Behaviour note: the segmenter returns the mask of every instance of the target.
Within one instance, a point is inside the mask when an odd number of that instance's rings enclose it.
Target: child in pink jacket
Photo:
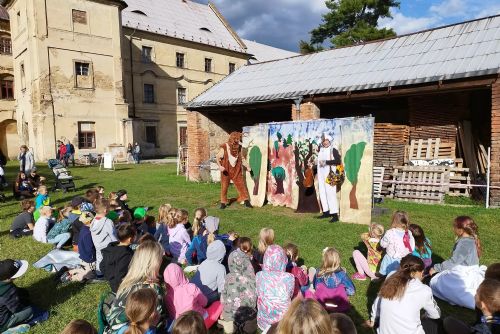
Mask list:
[[[164,272],[164,278],[166,285],[165,303],[170,317],[173,320],[177,319],[184,312],[192,310],[198,312],[204,319],[207,330],[216,322],[222,312],[223,308],[222,304],[219,301],[215,302],[207,308],[205,308],[207,304],[207,298],[195,284],[190,283],[179,265],[173,263],[168,265]]]

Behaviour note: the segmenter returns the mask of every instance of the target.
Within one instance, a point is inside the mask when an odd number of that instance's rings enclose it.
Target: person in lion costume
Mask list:
[[[225,209],[228,204],[227,193],[231,179],[232,180],[238,192],[238,197],[237,201],[250,208],[252,207],[249,200],[249,196],[243,176],[243,166],[251,173],[251,169],[246,161],[242,156],[241,147],[242,134],[239,132],[232,132],[227,142],[221,145],[216,157],[216,161],[219,167],[221,174],[221,200],[220,209]]]

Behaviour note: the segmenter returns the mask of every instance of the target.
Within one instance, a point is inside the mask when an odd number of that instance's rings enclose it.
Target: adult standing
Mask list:
[[[133,150],[133,155],[135,163],[138,164],[140,163],[141,148],[138,143],[139,142],[135,142],[135,144]]]
[[[66,166],[66,160],[65,162],[66,156],[66,145],[61,141],[59,141],[59,145],[58,149],[59,157],[60,162],[65,166]]]
[[[317,169],[320,197],[323,214],[318,218],[331,218],[330,222],[337,222],[339,219],[338,214],[339,210],[336,192],[337,192],[336,186],[335,184],[326,182],[330,172],[334,172],[335,167],[342,163],[340,154],[337,149],[332,146],[332,137],[326,133],[322,137],[322,141],[317,160]]]
[[[35,165],[34,157],[32,153],[31,153],[26,145],[22,145],[20,148],[20,152],[18,155],[17,159],[19,160],[20,166],[20,172],[24,172],[27,176],[31,171],[31,170]]]
[[[74,145],[68,140],[66,146],[66,150],[65,161],[66,165],[69,165],[69,161],[71,160],[73,168],[75,165],[75,158],[74,160],[75,149]]]
[[[133,160],[134,160],[133,155],[133,147],[131,143],[128,143],[127,150],[127,163],[128,163]]]

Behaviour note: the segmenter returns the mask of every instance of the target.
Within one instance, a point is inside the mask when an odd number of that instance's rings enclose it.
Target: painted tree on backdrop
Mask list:
[[[254,182],[253,196],[257,196],[258,195],[259,187],[259,182],[261,170],[262,158],[262,154],[259,147],[258,146],[254,146],[250,149],[249,156],[249,164],[252,171],[252,172],[251,176]]]
[[[305,54],[322,50],[324,44],[327,40],[331,43],[330,48],[342,47],[395,36],[396,34],[392,28],[378,28],[378,22],[380,18],[392,18],[390,10],[394,7],[398,9],[400,2],[396,0],[326,0],[325,3],[330,12],[323,14],[322,23],[310,32],[311,37],[310,42],[300,40],[299,45],[302,54]]]
[[[294,152],[295,158],[295,167],[297,174],[297,184],[299,188],[299,198],[296,212],[301,213],[315,213],[320,211],[314,184],[314,175],[311,164],[314,152],[314,145],[318,146],[314,140],[307,139],[303,142],[295,142]]]
[[[361,160],[363,156],[365,148],[367,144],[366,142],[361,142],[352,145],[347,151],[344,158],[345,172],[347,178],[352,185],[352,188],[349,194],[350,206],[351,209],[359,209],[358,201],[356,195],[356,189],[358,181],[358,177],[361,165]]]

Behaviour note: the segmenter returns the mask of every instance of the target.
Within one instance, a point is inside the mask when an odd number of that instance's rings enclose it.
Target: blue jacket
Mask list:
[[[193,265],[193,253],[196,252],[197,262],[197,264],[200,264],[207,258],[206,253],[208,245],[206,236],[199,235],[195,235],[197,236],[194,236],[190,245],[187,251],[186,252],[186,258],[189,265]]]
[[[343,284],[346,290],[347,295],[350,296],[354,295],[355,291],[355,287],[352,281],[344,270],[339,269],[330,275],[318,277],[316,274],[313,281],[313,285],[316,289],[317,284],[323,283],[328,288],[332,289],[337,287],[341,284]],[[319,268],[316,270],[319,271]]]
[[[80,259],[87,263],[92,263],[96,261],[96,252],[89,227],[85,225],[81,229],[79,234],[78,245],[78,250],[80,255]]]
[[[168,231],[165,225],[166,224],[159,224],[159,225],[154,234],[155,239],[162,245],[164,250],[167,251],[169,250],[169,238]]]

